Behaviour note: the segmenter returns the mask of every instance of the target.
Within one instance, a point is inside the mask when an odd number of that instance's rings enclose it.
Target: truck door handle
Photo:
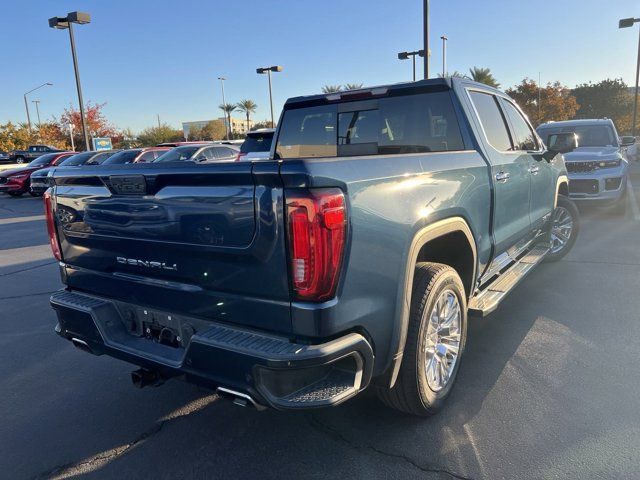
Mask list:
[[[539,171],[539,167],[536,165],[532,165],[528,170],[530,174],[537,175]]]
[[[501,182],[505,182],[510,178],[510,174],[507,172],[502,172],[502,171],[498,173],[495,176],[496,181]]]

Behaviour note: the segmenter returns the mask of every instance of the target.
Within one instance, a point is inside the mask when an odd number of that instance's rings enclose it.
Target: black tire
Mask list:
[[[416,267],[414,278],[409,323],[402,364],[395,384],[392,389],[379,387],[377,393],[382,402],[392,408],[415,416],[431,416],[442,408],[454,384],[466,343],[467,327],[467,307],[464,287],[457,272],[449,266],[436,263],[419,263]],[[458,355],[446,385],[440,391],[435,391],[428,385],[426,371],[427,354],[425,346],[427,329],[430,315],[440,295],[447,290],[453,292],[457,298],[460,309],[460,335]]]
[[[559,195],[556,210],[552,215],[550,230],[552,230],[556,211],[560,208],[564,209],[571,217],[573,224],[569,238],[561,249],[554,251],[554,245],[553,238],[551,235],[552,249],[545,258],[545,262],[554,262],[559,260],[565,256],[572,248],[578,236],[580,229],[580,217],[578,209],[573,201],[563,195]]]
[[[15,162],[18,164],[22,164],[25,163],[25,158],[21,156],[19,156],[15,158]]]
[[[29,189],[29,194],[33,197],[41,197],[42,195],[42,194],[34,192],[30,190]]]

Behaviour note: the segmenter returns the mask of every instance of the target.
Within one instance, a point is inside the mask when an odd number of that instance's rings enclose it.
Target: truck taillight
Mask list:
[[[323,301],[335,295],[346,242],[347,216],[344,194],[338,188],[301,190],[285,190],[287,224],[289,239],[289,256],[293,288],[297,299],[308,301]]]
[[[54,217],[52,200],[50,191],[48,190],[43,193],[46,221],[48,236],[52,252],[57,261],[61,261],[62,259]]]

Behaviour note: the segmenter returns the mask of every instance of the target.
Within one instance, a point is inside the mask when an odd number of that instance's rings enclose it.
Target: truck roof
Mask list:
[[[316,104],[339,100],[350,100],[365,99],[372,96],[383,95],[396,91],[416,89],[439,90],[448,90],[453,88],[454,83],[462,83],[466,85],[473,86],[492,91],[497,92],[499,91],[485,84],[479,83],[469,79],[457,77],[447,77],[443,78],[436,78],[411,82],[405,82],[367,87],[355,90],[340,91],[340,92],[293,97],[288,99],[284,106],[300,104]]]
[[[585,125],[592,124],[590,125],[605,124],[613,124],[612,120],[608,118],[604,118],[600,119],[579,119],[560,121],[552,121],[543,123],[538,126],[538,128],[546,127],[550,126],[553,127],[557,126],[558,127],[578,125]]]

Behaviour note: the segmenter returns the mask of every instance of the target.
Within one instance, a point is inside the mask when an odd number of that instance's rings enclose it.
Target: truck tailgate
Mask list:
[[[255,168],[250,162],[198,164],[182,162],[173,164],[141,164],[121,166],[84,167],[69,173],[61,169],[55,173],[55,214],[65,268],[66,283],[73,288],[171,312],[195,315],[203,318],[286,332],[291,330],[290,303],[282,217],[282,187],[279,180],[277,162],[266,162]]]

